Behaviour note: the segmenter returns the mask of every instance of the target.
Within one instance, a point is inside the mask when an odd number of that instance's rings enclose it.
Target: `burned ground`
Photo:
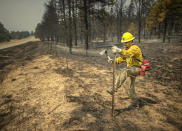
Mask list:
[[[146,58],[151,61],[152,69],[145,77],[138,77],[136,81],[136,91],[139,97],[139,106],[135,106],[128,97],[126,87],[127,83],[116,93],[115,100],[115,117],[111,118],[111,96],[105,91],[112,87],[112,67],[106,61],[106,59],[98,54],[101,49],[91,49],[86,57],[83,51],[78,53],[75,48],[71,56],[66,53],[64,48],[54,45],[52,50],[48,49],[48,43],[34,42],[6,49],[0,51],[0,78],[1,82],[0,89],[0,129],[3,130],[86,130],[170,130],[182,130],[182,115],[181,78],[182,70],[181,66],[182,56],[181,52],[182,46],[165,44],[154,42],[144,43],[140,45]],[[66,57],[68,62],[68,69],[66,62]]]

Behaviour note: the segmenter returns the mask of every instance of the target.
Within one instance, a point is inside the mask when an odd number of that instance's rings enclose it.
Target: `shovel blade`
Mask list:
[[[107,52],[107,50],[103,50],[98,54],[103,55]]]

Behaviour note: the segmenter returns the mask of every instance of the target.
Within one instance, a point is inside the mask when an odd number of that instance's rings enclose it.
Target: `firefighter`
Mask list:
[[[119,53],[120,55],[119,57],[115,59],[115,63],[118,64],[122,64],[120,63],[126,62],[128,66],[120,71],[115,83],[116,87],[115,91],[117,92],[118,88],[120,88],[127,78],[129,78],[130,82],[130,84],[128,85],[130,97],[133,100],[131,101],[135,101],[137,100],[137,96],[135,92],[135,88],[134,86],[136,77],[140,75],[140,66],[141,66],[143,62],[143,58],[141,50],[137,45],[133,43],[133,41],[135,38],[131,33],[127,32],[123,34],[121,42],[122,43],[124,44],[124,49],[121,49],[115,46],[112,47],[112,51],[114,54]],[[113,59],[108,59],[109,64],[110,63],[113,63]],[[112,89],[108,90],[107,92],[110,94],[112,94]]]

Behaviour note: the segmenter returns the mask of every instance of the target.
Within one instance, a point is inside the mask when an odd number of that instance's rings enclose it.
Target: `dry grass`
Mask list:
[[[120,89],[116,95],[116,115],[113,120],[111,116],[111,96],[105,92],[107,89],[112,87],[112,70],[103,69],[86,63],[83,61],[69,60],[69,70],[66,69],[65,60],[64,58],[54,58],[48,55],[43,55],[45,56],[38,57],[25,65],[11,71],[1,85],[1,106],[0,110],[4,120],[1,124],[3,129],[12,130],[25,130],[30,129],[53,130],[101,130],[99,129],[108,130],[114,129],[131,130],[149,130],[153,129],[158,130],[177,130],[181,128],[180,124],[182,120],[180,119],[182,106],[182,100],[178,93],[171,90],[167,86],[163,86],[147,81],[141,77],[138,78],[136,84],[136,89],[137,93],[141,98],[140,108],[131,107],[131,101],[123,89]]]
[[[115,96],[115,117],[111,118],[111,97],[106,91],[107,89],[112,88],[112,68],[102,59],[98,56],[94,56],[92,55],[99,50],[97,50],[90,53],[92,56],[84,57],[79,50],[78,55],[75,49],[74,55],[69,55],[68,59],[69,67],[68,71],[65,61],[66,53],[64,54],[64,48],[56,48],[58,57],[46,53],[48,47],[45,43],[38,42],[30,44],[30,43],[20,46],[4,50],[0,54],[1,61],[0,65],[2,74],[5,71],[0,88],[0,130],[64,130],[62,131],[89,130],[91,131],[100,130],[168,130],[177,131],[182,129],[182,99],[180,90],[172,85],[180,85],[177,80],[168,82],[163,85],[151,77],[151,73],[157,76],[161,76],[166,72],[172,70],[176,72],[179,71],[180,63],[179,58],[173,59],[172,55],[161,54],[170,58],[164,59],[165,57],[160,58],[158,52],[162,50],[157,49],[155,45],[146,45],[150,49],[145,49],[151,58],[153,70],[145,77],[138,77],[136,81],[136,91],[139,97],[138,107],[128,98],[127,91],[123,87],[119,89]],[[175,63],[168,63],[169,67],[164,72],[158,72],[153,69],[164,69],[163,63],[164,65],[166,61],[175,61]],[[181,51],[165,50],[166,52],[169,51],[174,52],[175,57]],[[178,76],[174,76],[174,79],[179,79]],[[125,88],[128,84],[126,81]],[[172,75],[169,76],[171,80]],[[159,64],[154,61],[160,62]]]

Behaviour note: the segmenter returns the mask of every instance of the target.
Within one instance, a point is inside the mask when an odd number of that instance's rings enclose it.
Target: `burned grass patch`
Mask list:
[[[67,77],[72,77],[73,75],[73,70],[68,68],[69,69],[65,68],[57,68],[59,69],[55,69],[55,72],[58,74],[60,74]]]

